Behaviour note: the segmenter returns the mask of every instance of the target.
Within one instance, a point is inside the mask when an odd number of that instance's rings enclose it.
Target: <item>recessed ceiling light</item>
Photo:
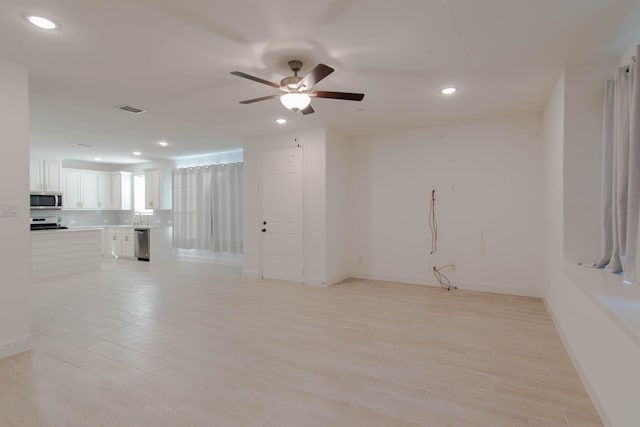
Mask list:
[[[132,154],[136,156],[141,156],[142,154],[142,153],[138,151],[134,151]]]
[[[441,90],[441,93],[445,95],[450,95],[456,92],[457,90],[457,88],[453,87],[449,87]]]
[[[167,147],[169,145],[168,142],[164,141],[160,141],[159,143],[158,141],[158,145],[162,147]]]
[[[100,159],[102,158],[96,157],[95,156],[94,161],[99,162],[103,159]]]
[[[30,23],[42,29],[51,30],[60,28],[58,24],[51,20],[40,16],[28,15],[26,18]]]
[[[279,124],[283,124],[287,123],[287,120],[283,118],[279,118],[274,121]]]

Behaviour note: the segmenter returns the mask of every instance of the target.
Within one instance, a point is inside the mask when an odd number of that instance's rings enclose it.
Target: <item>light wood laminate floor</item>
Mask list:
[[[33,293],[33,335],[35,350],[0,361],[0,425],[155,426],[598,426],[602,425],[567,354],[542,301],[538,299],[358,280],[351,280],[327,289],[283,283],[240,279],[239,268],[198,261],[156,265],[124,260],[104,262],[100,272],[36,281]]]

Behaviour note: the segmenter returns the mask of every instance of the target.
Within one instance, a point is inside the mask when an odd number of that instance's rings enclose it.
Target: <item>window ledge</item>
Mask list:
[[[565,263],[563,268],[565,275],[573,281],[590,297],[615,321],[640,345],[640,287],[627,285],[623,281],[621,275],[610,273],[606,270],[587,267],[569,263]]]

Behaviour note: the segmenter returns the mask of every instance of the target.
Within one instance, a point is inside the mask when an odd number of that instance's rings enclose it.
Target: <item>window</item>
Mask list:
[[[144,215],[152,215],[154,210],[145,208],[145,178],[144,173],[140,175],[134,175],[134,211],[140,212]]]

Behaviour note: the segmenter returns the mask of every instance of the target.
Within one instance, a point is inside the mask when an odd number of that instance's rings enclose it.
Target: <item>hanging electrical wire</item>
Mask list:
[[[432,255],[436,253],[438,249],[437,243],[438,237],[436,214],[435,210],[436,206],[435,189],[432,190],[429,212],[429,225],[431,233],[431,242],[432,246],[430,254]],[[447,268],[454,268],[454,264],[449,264],[439,267],[433,265],[433,273],[441,287],[448,290],[456,289],[458,288],[452,285],[450,279],[441,271]]]
[[[439,267],[435,266],[434,265],[433,270],[434,275],[438,281],[440,286],[446,290],[457,289],[457,287],[452,285],[450,279],[442,273],[442,270],[449,268],[454,268],[454,264],[450,264]]]
[[[435,189],[433,189],[431,197],[429,213],[429,225],[431,233],[431,238],[432,249],[430,253],[432,255],[437,252],[438,248],[437,247],[437,225],[435,213]]]

